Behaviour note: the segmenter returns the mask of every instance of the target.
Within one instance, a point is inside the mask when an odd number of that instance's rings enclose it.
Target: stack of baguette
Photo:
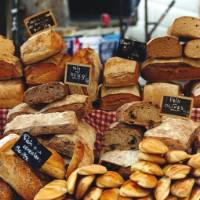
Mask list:
[[[9,109],[23,102],[24,85],[21,79],[23,75],[22,68],[19,58],[15,56],[15,47],[12,40],[7,39],[0,35],[0,107],[3,108]]]
[[[133,101],[137,101],[141,99],[140,90],[138,83],[139,71],[139,66],[137,62],[132,60],[125,59],[117,57],[113,57],[109,59],[108,59],[106,63],[105,64],[103,78],[103,83],[101,91],[101,109],[108,111],[113,111],[115,110],[125,103],[131,102]]]

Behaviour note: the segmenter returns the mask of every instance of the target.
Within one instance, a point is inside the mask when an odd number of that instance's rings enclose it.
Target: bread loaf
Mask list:
[[[141,73],[142,77],[149,81],[154,82],[158,82],[174,80],[192,80],[199,79],[200,77],[200,61],[198,60],[191,59],[187,58],[175,58],[173,59],[149,59],[144,62],[141,69]]]
[[[196,123],[191,120],[184,119],[180,118],[175,118],[163,117],[162,123],[158,126],[145,132],[144,136],[147,137],[157,138],[158,139],[165,143],[170,149],[175,149],[189,151],[190,153],[193,142],[195,138],[195,130],[198,126],[198,123]]]
[[[179,37],[187,38],[192,39],[196,38],[200,38],[200,28],[199,30],[200,24],[200,19],[198,18],[187,16],[184,16],[176,18],[172,25],[171,30],[171,35]]]
[[[13,193],[11,189],[4,181],[0,179],[0,189],[1,187],[0,192],[0,196],[2,200],[13,200]]]
[[[0,81],[0,106],[1,108],[10,109],[14,107],[23,102],[24,89],[24,85],[22,81],[20,80],[10,80],[8,81]]]
[[[0,153],[0,177],[14,189],[23,199],[28,200],[33,200],[38,191],[42,188],[43,185],[41,181],[33,172],[25,162],[16,156],[14,155],[6,155],[2,153]]]
[[[147,56],[153,58],[172,58],[181,57],[182,55],[182,47],[180,43],[178,38],[173,36],[164,36],[160,37],[154,38],[149,41],[148,40],[147,47]]]
[[[117,112],[117,120],[128,124],[133,124],[147,126],[151,126],[153,125],[161,122],[161,118],[159,109],[158,107],[151,104],[152,103],[139,101],[137,102],[133,102],[125,104],[118,109]]]
[[[26,82],[29,85],[36,85],[43,84],[55,81],[59,81],[63,80],[64,75],[65,59],[63,56],[63,52],[60,53],[55,55],[41,62],[34,64],[28,65],[24,70]]]
[[[100,105],[101,109],[109,111],[114,111],[124,104],[127,103],[141,100],[140,91],[139,85],[130,86],[126,87],[114,88],[110,88],[106,87],[103,85],[101,89],[101,101]]]
[[[91,67],[91,82],[90,86],[86,87],[71,85],[69,85],[69,90],[71,94],[80,94],[89,96],[89,99],[92,101],[96,100],[98,95],[98,84],[102,67],[98,54],[92,49],[88,48],[83,48],[85,49],[80,49],[72,58],[70,62],[72,63],[79,64],[83,64],[90,65]]]
[[[30,134],[34,136],[44,134],[70,134],[74,133],[77,128],[78,124],[76,116],[74,112],[72,111],[67,111],[69,112],[57,113],[37,114],[21,115],[14,118],[11,122],[6,125],[5,129],[4,134],[14,133],[21,134],[25,132],[29,132]]]
[[[1,52],[6,52],[6,53],[14,55],[15,53],[15,47],[13,41],[9,39],[7,39],[2,35],[0,35],[0,52],[3,53]]]
[[[184,51],[185,56],[190,57],[188,58],[200,59],[200,39],[196,39],[194,40],[188,41],[185,46]]]
[[[55,101],[59,100],[63,98],[67,95],[67,90],[64,84],[60,82],[52,82],[50,83],[44,84],[37,86],[32,87],[27,90],[26,91],[24,94],[24,101],[29,105],[33,105],[42,104],[51,103]]]
[[[37,113],[37,110],[34,109],[27,104],[26,103],[22,103],[20,104],[9,110],[9,111],[7,115],[7,122],[9,122],[13,120],[16,116],[27,114],[32,114]]]
[[[142,140],[143,131],[142,130],[140,127],[136,127],[128,125],[127,125],[123,123],[116,122],[111,125],[109,129],[104,132],[102,143],[102,153],[104,152],[116,150],[131,150],[138,149],[139,142]]]
[[[139,72],[139,66],[137,62],[135,61],[117,57],[111,57],[113,58],[109,58],[105,64],[104,73],[104,85],[107,87],[118,87],[129,86],[137,84],[138,80]]]
[[[180,93],[180,86],[175,84],[167,83],[152,83],[144,86],[143,99],[144,101],[151,102],[151,103],[160,107],[161,105],[162,100],[163,96],[178,96]]]
[[[79,119],[83,118],[87,113],[89,113],[92,107],[91,103],[86,95],[72,94],[74,95],[69,95],[67,96],[63,99],[59,101],[54,102],[48,105],[43,109],[39,112],[45,113],[60,112],[71,111],[69,110],[74,111]]]
[[[64,46],[64,42],[60,35],[51,29],[52,30],[46,30],[34,35],[27,40],[21,47],[20,49],[21,53],[21,58],[25,64],[31,64],[45,59],[56,54],[62,50]]]

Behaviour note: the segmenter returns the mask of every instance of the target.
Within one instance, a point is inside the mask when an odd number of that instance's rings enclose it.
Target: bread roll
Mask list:
[[[67,192],[72,195],[74,194],[77,180],[78,176],[78,169],[74,171],[73,171],[70,175],[67,180]]]
[[[182,47],[180,43],[178,38],[173,36],[160,36],[162,37],[157,37],[150,40],[147,44],[147,56],[153,58],[173,58],[180,57],[182,54]]]
[[[100,200],[118,200],[119,196],[119,189],[118,188],[114,188],[112,189],[107,189],[103,191],[101,195]]]
[[[89,96],[89,99],[92,101],[96,100],[98,95],[98,84],[102,67],[102,63],[101,65],[100,59],[97,53],[92,49],[88,48],[83,48],[85,49],[80,49],[79,51],[75,53],[71,61],[69,62],[77,64],[83,64],[90,65],[91,67],[91,82],[90,86],[86,87],[77,86],[73,85],[69,85],[69,88],[70,94],[80,94]]]
[[[192,174],[194,177],[200,177],[200,168],[196,168],[198,169],[193,169]]]
[[[144,173],[150,174],[152,175],[161,176],[163,175],[163,171],[162,170],[159,166],[159,165],[149,162],[145,161],[139,161],[135,163],[133,163],[133,165],[131,167],[132,171],[136,171],[138,170]]]
[[[2,153],[0,153],[0,178],[1,178],[13,188],[23,199],[27,200],[34,199],[34,197],[37,193],[42,187],[43,185],[40,179],[37,177],[26,163],[15,155],[6,155]]]
[[[144,101],[151,102],[151,103],[160,107],[161,105],[162,100],[163,96],[178,96],[180,93],[180,86],[175,84],[167,83],[150,83],[152,84],[147,84],[144,86],[143,99]]]
[[[104,166],[96,164],[92,164],[90,165],[81,167],[80,169],[79,167],[78,174],[83,175],[93,175],[100,174],[104,174],[108,171],[107,170]]]
[[[181,198],[189,197],[190,195],[195,182],[194,178],[187,178],[185,179],[176,181],[176,182],[171,185],[171,192],[173,195],[178,197]]]
[[[140,186],[146,188],[155,188],[157,184],[157,178],[155,176],[143,173],[139,171],[135,171],[132,175],[131,173],[130,180],[131,180],[135,182]]]
[[[93,175],[89,175],[91,176],[84,176],[79,182],[77,186],[75,195],[77,200],[82,199],[85,194],[91,185],[95,178],[95,176]]]
[[[93,187],[89,192],[90,193],[86,194],[83,200],[99,200],[103,190],[102,189],[97,187]]]
[[[78,124],[78,122],[75,113],[72,111],[67,111],[69,112],[57,113],[37,114],[21,115],[16,117],[9,123],[6,126],[4,134],[8,134],[13,132],[13,131],[18,134],[21,134],[25,132],[29,132],[30,134],[34,136],[44,134],[70,134],[74,133],[77,128]]]
[[[133,102],[125,104],[118,109],[117,112],[117,120],[129,124],[133,124],[147,126],[151,126],[154,124],[159,123],[161,122],[161,118],[159,108],[155,106],[148,102],[143,102],[139,101],[137,102]]]
[[[165,164],[166,162],[166,160],[162,157],[159,155],[150,154],[141,152],[139,152],[138,157],[139,160],[147,161],[161,165]]]
[[[171,30],[171,35],[173,35],[179,37],[190,38],[188,39],[200,38],[200,32],[199,28],[200,24],[200,19],[198,18],[187,16],[183,16],[175,19],[172,25]]]
[[[2,180],[0,180],[0,189],[1,187],[0,192],[0,196],[2,200],[14,200],[13,196],[13,192],[9,186]]]
[[[121,87],[135,85],[137,84],[139,76],[139,66],[137,62],[135,61],[117,57],[111,57],[113,58],[109,58],[105,64],[104,73],[104,85],[107,87]]]
[[[120,195],[124,197],[143,197],[147,196],[150,192],[149,190],[145,189],[144,189],[136,184],[136,183],[130,180],[129,180],[125,182],[120,189]]]
[[[169,150],[167,146],[162,142],[159,140],[152,138],[146,138],[142,140],[139,145],[139,150],[145,153],[160,154],[164,154],[168,152]]]
[[[27,90],[26,91],[24,94],[24,101],[29,105],[45,104],[54,102],[55,101],[62,99],[67,95],[67,91],[66,87],[63,83],[59,82],[53,82],[45,84],[44,84],[37,86],[32,87]]]
[[[188,41],[185,46],[184,50],[184,54],[188,57],[190,58],[199,59],[200,57],[199,48],[200,50],[200,39],[196,39],[194,40]]]
[[[10,80],[8,81],[0,81],[0,104],[2,109],[10,109],[14,107],[23,102],[24,89],[24,85],[22,81],[20,80]]]
[[[68,110],[74,111],[79,119],[83,118],[87,113],[89,113],[92,107],[91,103],[86,95],[72,94],[74,95],[69,95],[67,96],[63,99],[59,101],[52,103],[48,105],[40,111],[43,113],[61,112],[70,111]]]
[[[168,163],[177,163],[188,159],[192,156],[188,154],[184,151],[176,150],[172,150],[168,152],[167,151],[166,158]]]
[[[195,187],[192,192],[190,199],[191,200],[198,200],[200,197],[200,188],[199,187]]]
[[[175,196],[170,195],[165,199],[168,200],[177,200],[179,199]]]
[[[141,100],[140,89],[138,84],[137,84],[133,86],[121,87],[117,87],[113,88],[105,87],[105,85],[102,86],[101,91],[101,100],[100,105],[101,109],[108,111],[114,111],[124,104],[127,103],[135,101],[139,101]]]
[[[30,64],[35,63],[39,61],[43,60],[51,56],[56,54],[62,50],[64,46],[64,42],[60,35],[51,29],[49,30],[43,31],[30,37],[21,47],[20,50],[21,54],[21,58],[25,64]]]
[[[104,133],[102,141],[102,153],[105,152],[115,150],[131,150],[138,149],[139,142],[142,140],[143,131],[142,130],[140,127],[136,127],[128,125],[124,123],[114,122],[116,123],[111,124],[110,126]]]
[[[96,179],[96,185],[101,188],[113,188],[117,187],[116,188],[121,186],[124,182],[124,180],[120,174],[116,172],[112,171],[107,171],[106,173],[100,176]]]
[[[18,105],[9,110],[8,114],[7,115],[7,122],[9,122],[13,120],[16,116],[28,114],[33,114],[37,113],[37,110],[34,109],[27,104],[26,103],[22,103]]]
[[[156,200],[165,200],[168,196],[170,192],[170,187],[171,181],[170,179],[166,177],[163,177],[158,181],[157,186],[155,190],[154,195]]]
[[[196,154],[190,158],[189,162],[188,160],[188,165],[189,165],[194,168],[200,168],[200,153],[198,153]]]
[[[155,138],[160,140],[166,144],[169,148],[170,149],[184,150],[190,152],[191,152],[192,145],[195,139],[195,134],[196,136],[195,130],[198,126],[198,123],[193,122],[195,121],[185,119],[168,117],[164,117],[162,118],[162,122],[160,125],[145,132],[144,136],[149,138]]]
[[[190,172],[191,168],[189,166],[181,164],[175,164],[173,165],[168,165],[164,167],[163,171],[165,175],[166,176],[170,178],[170,179],[174,179],[174,180],[178,179],[182,179],[186,177]]]

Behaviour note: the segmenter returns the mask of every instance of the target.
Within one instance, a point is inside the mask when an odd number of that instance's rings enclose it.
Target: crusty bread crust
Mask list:
[[[188,41],[185,46],[184,51],[185,56],[190,57],[188,58],[200,59],[200,39],[196,39],[194,40]]]

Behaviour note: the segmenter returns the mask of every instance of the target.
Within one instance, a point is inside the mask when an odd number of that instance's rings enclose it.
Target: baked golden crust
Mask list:
[[[5,36],[0,35],[0,52],[4,52],[14,55],[15,51],[15,47],[13,41],[4,37]]]
[[[13,193],[11,189],[4,181],[0,179],[0,196],[2,200],[13,200]]]

